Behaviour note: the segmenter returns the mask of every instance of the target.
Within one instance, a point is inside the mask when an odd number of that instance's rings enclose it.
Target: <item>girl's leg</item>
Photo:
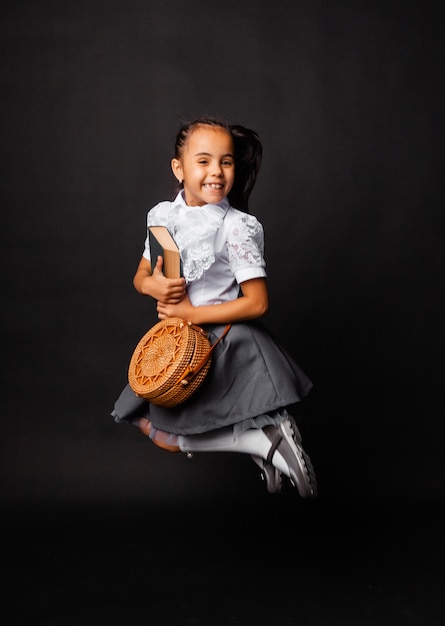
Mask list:
[[[232,427],[225,428],[199,435],[187,436],[178,435],[178,444],[181,451],[188,453],[203,451],[225,451],[245,453],[249,454],[253,457],[260,457],[266,463],[272,464],[275,469],[286,475],[297,489],[302,497],[315,497],[317,493],[317,486],[315,473],[310,458],[304,450],[301,443],[301,435],[294,420],[289,417],[277,426],[267,426],[262,429],[249,429],[235,436]]]
[[[202,434],[188,436],[171,434],[151,427],[150,421],[142,417],[138,425],[143,433],[149,436],[156,445],[171,452],[184,452],[191,456],[193,452],[229,451],[250,454],[258,465],[258,459],[263,460],[263,469],[267,468],[267,464],[271,464],[277,471],[285,474],[297,488],[302,497],[314,497],[318,494],[315,473],[310,459],[301,445],[301,436],[296,424],[292,418],[287,418],[278,426],[267,426],[262,429],[249,429],[235,436],[232,426]],[[278,491],[272,480],[272,474],[268,483],[268,490]]]
[[[140,417],[138,426],[143,434],[150,437],[154,444],[161,448],[170,452],[180,452],[181,450],[178,444],[178,436],[156,429],[152,428],[150,420]],[[260,467],[262,477],[266,482],[267,490],[271,493],[279,493],[282,489],[282,475],[280,471],[273,466],[273,464],[269,463],[259,456],[251,455],[254,462]],[[190,456],[193,455],[189,452]]]

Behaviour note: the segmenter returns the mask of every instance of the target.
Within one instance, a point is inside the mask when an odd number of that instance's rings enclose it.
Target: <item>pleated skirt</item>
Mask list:
[[[268,423],[276,423],[287,407],[301,401],[309,392],[313,385],[308,377],[286,350],[273,337],[261,321],[234,323],[227,334],[214,350],[210,369],[203,383],[188,400],[178,406],[169,408],[157,406],[136,395],[127,383],[116,401],[111,414],[117,422],[137,423],[141,416],[150,420],[155,428],[176,434],[190,435],[202,433],[231,425],[237,430],[244,430],[251,427],[262,427]],[[203,325],[212,345],[223,332],[225,325]]]

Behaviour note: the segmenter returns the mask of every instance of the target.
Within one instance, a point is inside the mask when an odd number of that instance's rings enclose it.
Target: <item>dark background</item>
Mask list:
[[[3,3],[0,18],[2,65],[2,347],[3,361],[1,489],[4,522],[30,541],[60,532],[71,541],[82,536],[78,529],[88,527],[96,539],[111,532],[114,542],[143,535],[152,547],[158,534],[190,546],[190,529],[213,533],[221,519],[233,534],[303,532],[313,548],[321,536],[366,537],[374,542],[407,530],[438,548],[428,526],[441,520],[444,496],[443,357],[444,338],[443,281],[443,20],[440,2],[226,1],[222,3],[174,0],[84,1]],[[265,322],[314,381],[315,388],[304,404],[300,427],[317,472],[320,494],[316,503],[303,502],[289,486],[280,496],[268,495],[252,460],[241,454],[201,454],[191,460],[159,450],[133,428],[115,424],[109,414],[126,378],[129,358],[138,340],[156,320],[153,303],[135,293],[131,281],[143,248],[146,210],[169,196],[174,182],[169,166],[176,132],[183,120],[210,113],[256,129],[264,144],[263,166],[252,198],[252,211],[264,225],[271,306]],[[422,624],[437,623],[420,611]]]

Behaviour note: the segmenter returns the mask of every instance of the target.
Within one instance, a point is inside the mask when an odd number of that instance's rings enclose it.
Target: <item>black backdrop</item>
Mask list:
[[[44,2],[2,3],[0,26],[2,53],[2,389],[2,500],[9,515],[42,515],[49,519],[67,508],[79,511],[131,510],[140,506],[182,507],[183,503],[259,502],[274,508],[278,500],[266,493],[251,459],[233,454],[203,454],[192,461],[154,448],[136,429],[115,425],[109,413],[124,383],[130,354],[140,336],[156,321],[152,303],[134,293],[131,280],[142,251],[147,209],[170,194],[173,181],[169,167],[174,136],[182,120],[203,113],[220,115],[258,130],[264,145],[264,159],[251,208],[265,226],[271,307],[265,321],[314,381],[315,389],[304,405],[301,429],[318,474],[321,501],[332,503],[333,519],[341,504],[370,507],[385,503],[440,506],[444,497],[443,434],[443,172],[442,21],[440,3],[228,0],[224,3],[174,0]],[[299,502],[296,493],[287,489],[280,502]]]

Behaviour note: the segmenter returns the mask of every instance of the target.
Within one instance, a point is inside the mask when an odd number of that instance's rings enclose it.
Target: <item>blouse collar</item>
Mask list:
[[[165,224],[172,235],[180,251],[184,276],[187,282],[198,279],[215,262],[214,247],[214,241],[217,233],[230,207],[227,197],[218,204],[208,204],[201,206],[188,206],[185,201],[183,189],[181,190],[173,201],[167,214]],[[160,216],[152,216],[155,218]]]

